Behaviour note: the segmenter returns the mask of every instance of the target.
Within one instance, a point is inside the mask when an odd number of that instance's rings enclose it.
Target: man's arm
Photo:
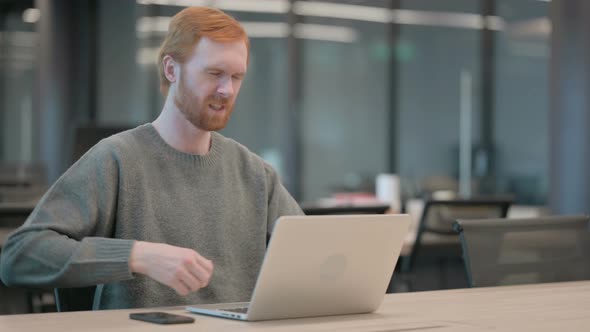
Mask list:
[[[267,233],[271,234],[277,218],[281,216],[290,215],[302,215],[304,214],[299,205],[282,184],[275,170],[269,165],[265,163],[266,180],[268,185],[268,228]]]
[[[119,189],[119,165],[116,157],[106,145],[100,145],[94,148],[60,178],[42,199],[24,225],[10,235],[2,251],[0,271],[2,279],[8,286],[43,287],[79,287],[132,279],[134,273],[140,273],[172,288],[182,296],[207,286],[213,271],[213,264],[193,250],[163,244],[113,238]]]
[[[213,272],[213,263],[193,250],[164,244],[137,241],[133,247],[130,256],[129,265],[132,272],[144,274],[157,281],[174,289],[179,295],[184,296],[196,291],[207,286]]]
[[[43,197],[24,225],[11,234],[3,247],[0,270],[2,279],[6,284],[31,287],[79,287],[133,278],[128,265],[128,260],[134,241],[111,238],[114,228],[118,190],[118,164],[114,154],[106,144],[99,144],[86,154],[61,177],[55,183]]]

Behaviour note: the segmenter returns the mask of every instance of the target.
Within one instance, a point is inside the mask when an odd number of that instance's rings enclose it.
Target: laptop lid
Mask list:
[[[279,218],[274,228],[273,233],[246,315],[235,315],[221,314],[220,316],[251,321],[346,314],[368,313],[376,310],[382,302],[410,225],[410,217],[406,215],[328,215],[326,216],[287,216]],[[188,311],[210,314],[214,314],[221,305],[205,306],[205,311],[200,311],[198,306],[187,307]]]

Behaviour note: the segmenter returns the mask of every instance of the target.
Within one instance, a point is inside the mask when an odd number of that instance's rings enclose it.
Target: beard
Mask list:
[[[181,75],[178,87],[178,92],[174,99],[175,104],[187,120],[196,127],[202,130],[209,131],[217,131],[225,128],[230,118],[233,111],[233,104],[230,98],[226,98],[218,95],[210,95],[203,99],[186,89],[186,85],[184,79],[185,75]],[[223,105],[223,110],[215,111],[208,106],[211,104]]]

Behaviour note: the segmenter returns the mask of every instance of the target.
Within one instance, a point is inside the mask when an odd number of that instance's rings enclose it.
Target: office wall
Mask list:
[[[388,26],[380,23],[307,18],[305,22],[309,24],[319,24],[339,27],[354,34],[354,40],[343,42],[306,40],[302,41],[303,54],[302,59],[302,128],[303,198],[306,202],[329,196],[334,192],[353,191],[373,191],[374,175],[387,171],[389,156],[388,132],[389,128],[389,59],[392,50],[388,45]]]
[[[34,158],[34,142],[37,137],[34,127],[34,116],[33,112],[34,92],[33,87],[36,80],[38,39],[37,35],[34,31],[34,25],[23,22],[20,9],[2,14],[2,28],[0,35],[0,105],[1,111],[0,116],[0,160],[29,162]]]
[[[400,26],[398,49],[398,86],[399,142],[395,142],[399,150],[398,161],[399,173],[405,181],[405,189],[409,195],[417,194],[425,187],[435,187],[456,181],[458,175],[459,155],[461,89],[461,76],[463,72],[471,76],[470,93],[465,93],[471,100],[470,107],[471,143],[475,145],[479,144],[481,111],[480,102],[481,66],[480,57],[480,30],[461,26],[429,26],[408,24]],[[402,1],[401,9],[424,11],[440,14],[451,12],[477,15],[478,11],[477,1]],[[432,178],[446,178],[434,183]],[[446,189],[454,189],[452,185]]]
[[[418,194],[429,177],[440,176],[456,182],[458,163],[460,90],[459,74],[464,70],[472,75],[472,142],[476,147],[481,141],[481,84],[486,79],[481,72],[481,28],[445,25],[436,19],[428,23],[428,14],[465,14],[473,18],[479,15],[481,1],[461,0],[408,0],[399,2],[400,9],[426,13],[426,21],[397,24],[397,39],[391,40],[392,25],[366,20],[300,15],[300,22],[345,33],[345,40],[330,40],[300,35],[296,37],[301,47],[298,54],[289,54],[288,34],[252,38],[252,60],[232,121],[222,133],[241,142],[272,163],[287,182],[297,181],[303,189],[301,200],[312,201],[339,191],[357,190],[371,191],[375,175],[395,169],[401,174],[406,195]],[[145,5],[132,1],[96,1],[96,27],[77,37],[79,52],[73,52],[72,78],[66,115],[69,126],[93,120],[105,125],[114,124],[132,126],[152,120],[159,114],[163,100],[158,91],[158,80],[155,68],[155,53],[166,31],[156,23],[152,32],[142,33],[138,29],[143,18],[170,17],[183,8],[176,6]],[[546,37],[525,37],[513,34],[512,28],[528,20],[545,19],[547,4],[541,1],[517,0],[496,0],[496,13],[508,24],[495,32],[493,132],[493,140],[497,155],[495,162],[498,192],[516,192],[524,203],[543,203],[547,190],[546,176],[548,160],[547,131],[547,101],[542,97],[547,85]],[[10,105],[2,106],[2,160],[21,158],[41,159],[36,143],[48,141],[38,138],[35,127],[41,115],[34,112],[30,123],[18,108],[28,105],[25,97],[18,97],[35,78],[14,78],[15,86],[2,85],[2,95],[16,96]],[[229,12],[245,23],[287,23],[288,15],[284,13]],[[372,8],[389,8],[391,1],[351,1],[331,1],[331,3],[368,6]],[[290,100],[289,85],[294,80],[303,93],[300,100]],[[18,121],[30,124],[31,135],[16,131]],[[301,171],[293,175],[284,171],[294,163],[301,164]],[[89,52],[87,42],[96,38],[96,53]],[[293,56],[301,63],[301,68],[291,69]],[[291,156],[297,143],[301,146],[300,155]],[[284,133],[294,127],[299,130],[295,136]],[[301,80],[292,77],[290,70],[298,70]],[[95,76],[83,66],[94,66]],[[84,62],[93,53],[96,61]],[[297,109],[295,119],[288,110]],[[2,73],[3,81],[12,74]],[[391,158],[397,160],[396,165],[390,165]]]
[[[582,0],[577,1],[573,1],[551,3],[551,17],[554,24],[551,40],[551,67],[550,158],[550,206],[553,213],[560,214],[590,214],[590,99],[587,94],[590,89],[590,43],[587,33],[590,29],[590,3]]]
[[[141,80],[136,60],[137,47],[136,28],[136,10],[137,6],[134,1],[102,0],[98,2],[98,50],[99,54],[97,63],[98,67],[97,104],[97,122],[103,124],[133,125],[149,121],[148,113],[146,109],[146,93],[157,93],[157,89],[146,92]]]
[[[496,79],[494,83],[495,96],[494,101],[494,133],[497,163],[496,162],[497,184],[499,190],[515,193],[521,202],[531,204],[543,204],[547,202],[549,167],[549,41],[550,34],[549,3],[539,1],[524,1],[502,0],[497,2],[497,15],[506,21],[506,29],[495,33],[494,40],[496,46],[495,59],[495,71]]]

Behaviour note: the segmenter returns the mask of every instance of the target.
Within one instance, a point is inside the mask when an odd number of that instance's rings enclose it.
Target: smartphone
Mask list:
[[[192,323],[195,321],[194,318],[185,316],[178,315],[162,312],[145,312],[141,313],[131,313],[129,317],[132,319],[159,324],[177,324]]]

